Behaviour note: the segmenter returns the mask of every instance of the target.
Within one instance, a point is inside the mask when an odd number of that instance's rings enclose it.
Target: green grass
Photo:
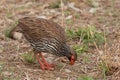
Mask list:
[[[83,76],[77,79],[78,80],[94,80],[96,79],[92,79],[94,78],[90,76]]]
[[[98,4],[96,0],[85,0],[86,4],[87,4],[92,7],[94,7],[98,6]]]
[[[9,10],[6,14],[6,17],[9,19],[13,17],[13,15]]]
[[[49,7],[52,8],[59,8],[60,6],[60,0],[55,1],[57,2],[53,2],[52,5],[51,3]]]
[[[3,80],[21,80],[21,75],[17,75],[16,77],[16,72],[13,67],[4,67],[1,73],[1,76]]]
[[[4,62],[0,62],[0,76],[1,78],[0,79],[5,80],[22,80],[20,79],[21,75],[15,76],[16,73],[15,72],[13,68],[7,67],[6,68],[6,63]]]
[[[94,44],[95,42],[97,46],[102,44],[105,43],[105,39],[103,33],[101,32],[97,32],[96,28],[94,27],[96,26],[87,26],[89,27],[79,28],[75,30],[73,29],[66,29],[66,33],[68,37],[69,40],[77,41],[75,40],[80,41],[81,44],[77,44],[72,47],[76,50],[76,51],[78,54],[82,53],[86,51],[87,51],[90,46],[94,46]]]
[[[80,16],[81,18],[80,13],[75,13],[75,18],[80,18]]]
[[[87,51],[88,47],[89,46],[83,45],[74,45],[73,48],[79,55],[86,51]]]
[[[89,58],[93,55],[90,54],[88,54],[83,57],[83,62],[86,63],[90,63],[92,60]]]
[[[21,10],[25,10],[25,9],[30,7],[31,5],[26,7],[24,4],[23,6],[19,6],[18,8],[17,6],[13,9],[16,11]]]
[[[34,58],[34,53],[32,52],[27,52],[29,53],[25,53],[21,55],[24,60],[30,63],[35,63],[36,61],[35,56]]]
[[[2,75],[2,79],[5,80],[21,80],[21,76],[20,75],[16,76],[15,75],[14,71],[13,73],[12,71],[10,76]]]
[[[65,10],[64,13],[65,17],[66,16],[70,15],[71,12],[69,10]]]
[[[67,25],[71,25],[75,22],[71,19],[67,19],[66,22]]]
[[[105,62],[100,62],[99,66],[102,71],[103,79],[106,80],[106,74],[109,70],[109,69]]]
[[[0,74],[1,74],[5,65],[5,63],[4,62],[0,62]]]

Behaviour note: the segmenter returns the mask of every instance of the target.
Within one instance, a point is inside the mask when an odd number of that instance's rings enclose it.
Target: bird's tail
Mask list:
[[[19,26],[18,28],[19,23],[17,24],[13,27],[10,27],[8,33],[7,37],[12,39],[16,40],[15,35],[15,33],[21,33],[21,30]]]

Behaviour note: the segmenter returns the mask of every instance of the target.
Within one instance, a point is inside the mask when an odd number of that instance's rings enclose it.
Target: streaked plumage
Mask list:
[[[59,56],[65,56],[70,60],[72,55],[73,55],[75,59],[74,62],[77,58],[77,55],[75,51],[71,49],[67,43],[66,42],[66,37],[64,29],[59,25],[56,23],[50,20],[43,19],[41,18],[30,17],[27,17],[19,19],[19,24],[17,26],[21,28],[22,32],[25,37],[30,43],[33,48],[33,49],[36,54],[40,52],[44,52],[53,54]]]

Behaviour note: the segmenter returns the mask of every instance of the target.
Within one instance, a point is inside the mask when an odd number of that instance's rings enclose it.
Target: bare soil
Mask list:
[[[69,0],[64,3],[64,8],[63,13],[61,7],[59,8],[49,8],[51,4],[57,0],[1,0],[0,3],[0,80],[80,80],[80,77],[85,76],[90,76],[94,78],[94,80],[120,80],[120,27],[120,1],[118,0]],[[78,59],[74,65],[72,66],[62,62],[61,61],[58,57],[51,55],[49,56],[45,55],[46,58],[55,58],[51,61],[56,65],[54,70],[51,71],[47,70],[41,70],[38,63],[29,63],[23,60],[23,59],[20,54],[23,54],[32,50],[32,49],[28,43],[23,38],[21,41],[17,40],[13,40],[6,37],[5,38],[4,31],[5,29],[11,27],[15,22],[15,21],[24,16],[29,16],[44,17],[44,16],[49,19],[51,19],[58,23],[65,28],[74,28],[83,27],[89,25],[95,25],[98,31],[106,32],[105,36],[107,39],[105,44],[98,47],[98,49],[96,48],[90,48],[90,50],[78,56]],[[107,74],[104,74],[104,68],[99,65],[104,63],[102,62],[107,62],[107,66],[110,70],[105,73]],[[71,3],[71,2],[76,3],[74,7],[79,9],[81,11],[77,11],[76,9],[71,8],[67,5]],[[66,18],[70,17],[71,16],[73,17],[69,18],[73,21],[72,24],[66,24]],[[64,16],[61,14],[64,13]],[[74,45],[73,43],[71,46]]]

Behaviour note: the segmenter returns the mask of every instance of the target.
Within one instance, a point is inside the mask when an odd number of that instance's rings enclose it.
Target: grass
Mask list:
[[[98,4],[96,0],[85,0],[85,1],[89,6],[94,7],[98,6]]]
[[[0,75],[2,73],[4,66],[4,62],[0,62]]]
[[[66,33],[70,41],[71,40],[80,42],[80,44],[77,44],[72,47],[76,50],[76,51],[78,54],[82,53],[88,50],[89,47],[94,46],[95,46],[94,43],[96,43],[96,45],[100,45],[104,43],[105,41],[105,40],[104,36],[102,32],[97,32],[96,28],[94,27],[96,26],[87,26],[89,27],[79,28],[75,30],[73,29],[66,29]]]
[[[83,13],[84,15],[84,10],[88,10],[94,7],[94,2],[98,2],[100,5],[97,7],[100,8],[95,14],[95,17],[93,13],[92,19],[90,19],[89,18],[91,18],[91,16],[87,16],[88,17],[89,20],[85,19],[86,16],[84,16],[78,15],[82,13],[74,14],[76,12],[68,8],[65,8],[63,12],[65,12],[65,17],[69,16],[70,15],[74,16],[76,18],[75,21],[79,21],[84,25],[88,25],[88,23],[97,24],[95,25],[99,27],[100,30],[102,27],[106,28],[106,30],[110,31],[110,37],[112,37],[112,38],[109,43],[110,43],[114,45],[116,44],[120,45],[119,44],[120,39],[118,39],[119,35],[119,28],[117,33],[116,27],[119,27],[120,24],[119,21],[120,14],[119,7],[120,9],[119,0],[108,0],[109,3],[108,4],[106,0],[99,0],[99,2],[96,0],[84,0],[80,2],[81,5],[78,5],[79,3],[75,3],[75,7],[80,7],[81,11],[82,9],[83,11],[82,15]],[[67,77],[72,77],[70,76],[76,77],[79,75],[83,75],[85,74],[85,76],[78,76],[80,77],[76,80],[96,80],[96,78],[98,78],[97,80],[110,80],[108,79],[114,80],[119,78],[119,69],[118,70],[113,73],[115,74],[110,75],[106,75],[106,72],[109,72],[109,66],[105,63],[106,61],[110,61],[110,63],[112,66],[116,66],[119,68],[119,62],[118,65],[116,65],[119,59],[117,61],[115,60],[115,65],[114,64],[111,64],[111,62],[113,63],[114,59],[113,61],[109,59],[104,60],[99,63],[99,62],[102,59],[98,57],[100,57],[103,55],[108,55],[114,58],[115,57],[118,55],[118,58],[119,58],[119,52],[117,53],[114,52],[113,49],[116,51],[119,50],[119,47],[108,45],[104,53],[104,49],[100,49],[100,53],[98,53],[95,49],[95,52],[91,52],[84,54],[86,55],[82,55],[83,57],[78,56],[78,62],[76,62],[75,66],[69,68],[73,73],[74,74],[65,74],[67,75],[65,80],[67,79]],[[34,16],[39,15],[39,12],[45,13],[45,15],[47,15],[48,19],[51,15],[52,14],[48,15],[46,13],[47,10],[48,12],[50,11],[47,6],[43,10],[43,6],[46,6],[47,3],[41,5],[39,2],[42,3],[42,0],[35,0],[26,1],[18,2],[21,0],[17,0],[13,2],[5,0],[3,1],[1,1],[1,19],[5,20],[0,24],[1,26],[1,31],[4,31],[2,30],[4,27],[8,27],[6,29],[10,26],[9,20],[12,21],[18,17],[21,17],[26,15],[26,10],[29,14],[27,15]],[[91,32],[86,32],[87,28],[85,31],[78,32],[80,30],[72,30],[71,28],[71,34],[67,34],[69,35],[69,40],[72,40],[76,42],[72,42],[73,44],[75,43],[77,44],[73,46],[76,51],[80,54],[86,51],[90,48],[91,48],[90,45],[93,45],[94,47],[94,43],[95,41],[97,45],[104,43],[104,38],[99,37],[101,38],[98,40],[99,39],[94,36],[100,37],[98,35],[102,36],[103,33],[100,33],[96,31],[98,30],[91,31],[93,30],[87,30]],[[62,79],[65,77],[63,76],[58,76],[63,73],[60,73],[62,72],[56,74],[56,72],[63,66],[57,68],[57,66],[55,71],[50,71],[50,74],[45,74],[44,71],[39,70],[33,67],[32,69],[30,66],[30,68],[24,64],[19,60],[15,61],[18,62],[17,64],[13,62],[11,63],[13,63],[20,66],[23,72],[26,71],[27,71],[30,77],[33,77],[33,79],[38,77],[48,80],[52,78],[61,77],[57,79]],[[12,46],[6,45],[11,43],[11,41],[10,41],[6,43],[6,39],[4,42],[1,38],[1,45],[3,45],[4,46],[0,48],[2,50],[4,47],[3,54],[4,54],[2,59],[6,58],[8,56],[13,56],[8,54],[9,52],[16,55],[17,52],[19,55],[19,47],[15,47],[14,46],[12,51],[6,51],[10,49],[6,49]],[[61,12],[60,6],[59,2],[56,7],[56,5],[52,8],[54,8],[58,11]],[[1,64],[2,60],[0,63],[0,72],[5,70],[4,68],[6,65]],[[87,59],[89,59],[89,53],[92,53],[94,58],[92,61]],[[4,77],[4,79],[2,80],[12,80],[12,78],[15,78],[15,76],[11,76],[10,79],[8,78],[10,77]],[[88,65],[88,69],[86,74],[83,72],[80,70],[85,70],[85,67],[87,67]],[[8,68],[7,70],[14,65],[10,63],[6,68]],[[18,76],[20,75],[22,76],[21,78],[26,76],[23,74],[17,74],[16,77]],[[79,24],[77,23],[73,23],[73,26],[79,26]],[[55,21],[58,17],[58,21],[60,16],[59,14],[56,19],[55,17]],[[89,64],[86,63],[87,61],[91,61],[91,63]],[[21,43],[17,42],[19,44],[20,48],[22,45]],[[10,31],[6,30],[8,35],[9,37],[9,32]],[[4,10],[8,10],[9,9],[11,10],[8,12]],[[68,19],[68,24],[71,24],[69,20]],[[6,17],[5,19],[2,15],[5,15]],[[83,66],[79,68],[79,65]],[[65,66],[68,68],[70,67],[69,66]],[[113,43],[114,41],[118,41],[114,43]],[[103,46],[99,48],[104,48]],[[34,13],[31,14],[31,11],[32,12]],[[91,33],[92,31],[92,35],[91,37]],[[94,60],[98,60],[98,61],[94,61]],[[91,77],[91,75],[93,76],[95,77]],[[17,49],[14,50],[14,48],[15,48]],[[92,73],[90,72],[95,71]],[[20,79],[20,80],[23,80],[24,79]],[[77,31],[78,34],[76,34]],[[112,49],[110,47],[114,48]],[[23,54],[24,55],[28,53]],[[16,74],[15,71],[14,74]],[[85,3],[87,2],[88,4]],[[67,6],[66,4],[65,7]],[[59,9],[56,8],[58,7]],[[98,20],[96,19],[99,18]],[[89,21],[92,20],[94,21]],[[99,34],[94,34],[97,33]],[[82,35],[77,35],[80,34]],[[108,36],[109,38],[109,33]],[[114,55],[109,55],[112,54]],[[99,65],[99,70],[98,68]],[[96,77],[95,79],[93,78]],[[19,79],[15,79],[18,80],[19,80]],[[11,11],[12,9],[12,13]],[[73,15],[72,13],[73,11]],[[80,41],[80,45],[79,43]],[[85,56],[85,60],[84,58]],[[81,60],[82,57],[82,61]],[[90,65],[90,69],[89,68]]]
[[[9,10],[6,14],[6,17],[9,19],[13,17],[13,15]]]
[[[106,72],[110,71],[109,70],[108,65],[107,67],[106,63],[102,62],[99,64],[100,69],[102,70],[103,78],[105,80],[106,80]]]
[[[51,3],[49,7],[52,8],[59,8],[60,6],[60,0],[55,1],[57,2],[53,2],[52,5]]]
[[[64,11],[64,15],[66,16],[70,15],[71,12],[69,10],[65,10],[67,11]]]
[[[36,61],[36,59],[34,57],[34,53],[32,52],[27,52],[29,53],[25,53],[21,55],[24,60],[30,63],[35,63]]]
[[[67,19],[66,22],[67,25],[71,25],[75,22],[71,19]]]
[[[4,48],[4,47],[0,45],[0,53],[3,52]]]
[[[21,75],[17,75],[16,77],[16,72],[13,67],[8,67],[10,68],[6,67],[8,68],[4,67],[4,69],[2,71],[1,76],[3,80],[21,80]]]
[[[28,6],[27,6],[23,5],[25,6],[14,7],[15,12],[16,11],[19,11],[24,10],[30,7],[32,5]]]
[[[89,46],[83,45],[74,45],[73,48],[79,55],[86,51],[87,51],[88,47]]]
[[[80,16],[81,18],[80,13],[75,13],[74,17],[75,15],[75,18],[80,18]]]
[[[93,77],[89,76],[83,76],[77,79],[78,80],[94,80]]]
[[[20,76],[22,75],[15,76],[15,72],[14,74],[15,71],[14,70],[9,68],[8,66],[6,69],[6,63],[4,62],[0,62],[0,76],[1,78],[0,79],[5,80],[20,80]]]
[[[90,63],[92,60],[89,58],[93,55],[90,54],[88,54],[84,56],[83,61],[85,63]]]
[[[13,72],[12,71],[10,76],[2,75],[3,80],[21,80],[20,77],[21,79],[20,75],[18,76],[13,75],[16,73]]]

